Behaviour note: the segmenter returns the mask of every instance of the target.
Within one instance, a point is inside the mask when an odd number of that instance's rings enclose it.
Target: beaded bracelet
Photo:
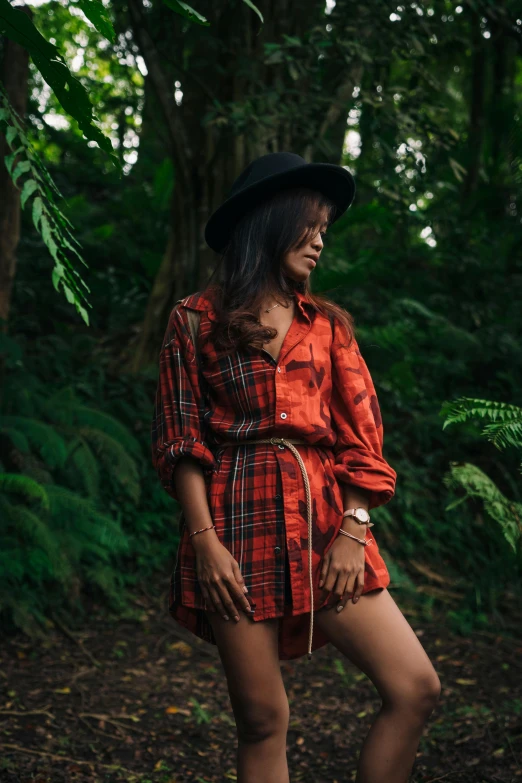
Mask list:
[[[201,529],[194,531],[193,532],[189,534],[189,538],[198,533],[211,529],[215,529],[215,525],[210,525],[212,526],[205,527]]]

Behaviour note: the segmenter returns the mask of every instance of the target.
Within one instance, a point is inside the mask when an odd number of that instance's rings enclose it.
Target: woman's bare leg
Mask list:
[[[289,706],[280,668],[277,639],[279,622],[277,618],[255,622],[240,611],[240,622],[232,620],[225,621],[217,612],[206,612],[214,632],[221,660],[225,671],[232,708],[235,716],[238,738],[237,771],[237,783],[288,783],[289,779],[286,750],[286,743],[289,715]]]
[[[347,599],[342,611],[338,612],[334,608],[314,613],[314,623],[324,631],[333,645],[370,678],[382,698],[381,708],[364,741],[360,755],[356,783],[406,783],[413,766],[423,728],[440,695],[440,680],[419,640],[387,589],[381,589],[362,594],[356,604]]]

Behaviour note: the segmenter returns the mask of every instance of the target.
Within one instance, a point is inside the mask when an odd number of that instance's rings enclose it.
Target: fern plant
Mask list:
[[[499,524],[506,539],[516,554],[522,534],[522,503],[508,499],[490,478],[478,467],[469,463],[454,463],[443,477],[444,484],[451,489],[463,489],[465,495],[447,506],[447,510],[451,509],[470,498],[481,499],[487,514]],[[488,422],[482,429],[482,433],[497,449],[502,450],[511,447],[522,453],[522,408],[511,404],[483,399],[461,397],[452,402],[444,402],[440,414],[445,416],[443,429],[452,424],[465,422],[478,417]],[[522,460],[519,467],[522,473]]]
[[[81,615],[83,592],[95,589],[116,611],[125,605],[128,567],[136,549],[135,532],[125,512],[138,506],[141,499],[140,466],[143,458],[143,447],[129,430],[111,414],[85,403],[70,384],[54,389],[24,368],[32,365],[12,338],[4,335],[2,340],[9,369],[15,366],[19,373],[8,375],[3,391],[3,412],[0,416],[0,615],[3,623],[20,628],[32,635],[44,632],[49,611],[66,607]]]

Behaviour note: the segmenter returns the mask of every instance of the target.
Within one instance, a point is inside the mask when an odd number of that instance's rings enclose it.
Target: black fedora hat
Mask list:
[[[335,222],[350,206],[355,196],[355,182],[351,173],[340,165],[325,163],[308,163],[298,154],[287,152],[277,152],[263,155],[251,162],[235,180],[227,198],[212,214],[206,224],[204,234],[207,245],[218,253],[224,251],[235,223],[245,214],[260,202],[284,188],[304,186],[320,191],[331,199],[335,204],[336,210],[331,222]]]

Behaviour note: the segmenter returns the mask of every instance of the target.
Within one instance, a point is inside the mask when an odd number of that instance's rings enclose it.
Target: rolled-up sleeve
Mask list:
[[[369,509],[385,504],[394,496],[397,474],[383,457],[383,425],[378,400],[371,376],[355,339],[346,348],[348,341],[347,332],[336,319],[332,349],[332,393],[330,409],[332,424],[337,433],[337,440],[333,448],[334,456],[334,473],[338,481],[370,491]]]
[[[184,456],[189,456],[199,461],[204,471],[215,469],[216,459],[202,436],[200,415],[201,401],[201,392],[198,382],[198,373],[190,333],[181,310],[177,306],[171,311],[159,358],[159,373],[151,427],[152,464],[160,479],[162,486],[173,499],[178,500],[173,478],[173,470],[179,459]]]

